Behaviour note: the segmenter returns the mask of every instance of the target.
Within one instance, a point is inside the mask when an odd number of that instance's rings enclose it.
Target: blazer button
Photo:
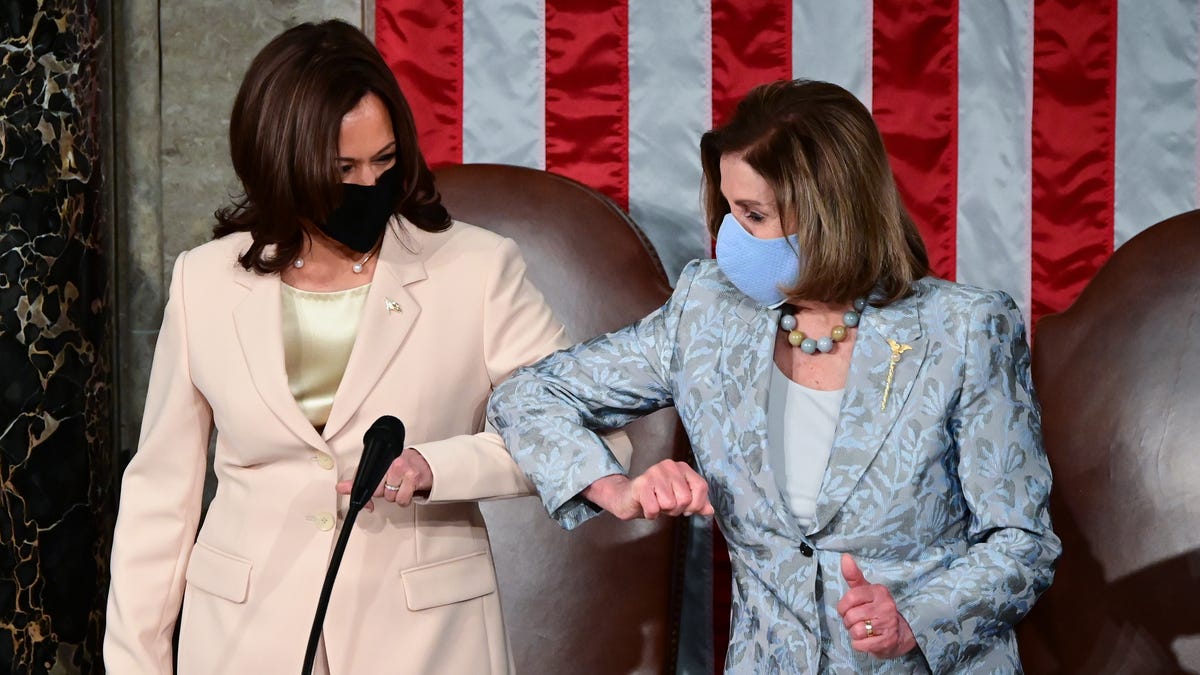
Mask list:
[[[335,522],[335,520],[332,514],[325,512],[324,512],[308,516],[308,520],[314,523],[318,530],[323,531],[329,531],[333,529]]]
[[[813,548],[808,544],[804,542],[801,542],[799,549],[802,555],[806,557],[812,557],[814,552]]]
[[[329,455],[322,452],[315,453],[313,458],[322,469],[329,470],[334,467],[334,459]]]

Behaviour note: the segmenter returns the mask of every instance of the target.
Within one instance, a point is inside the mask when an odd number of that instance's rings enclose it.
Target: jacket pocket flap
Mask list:
[[[495,592],[496,582],[490,556],[484,551],[404,570],[401,574],[408,609],[415,611],[455,603],[483,596]]]
[[[252,563],[248,560],[226,553],[207,544],[198,541],[193,548],[186,572],[186,580],[192,586],[236,603],[241,603],[246,600]]]

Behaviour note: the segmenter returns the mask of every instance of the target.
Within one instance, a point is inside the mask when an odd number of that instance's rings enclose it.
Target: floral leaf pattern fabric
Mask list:
[[[593,481],[623,471],[593,430],[617,427],[654,410],[674,404],[686,429],[729,549],[733,571],[733,610],[726,670],[730,673],[1013,673],[1021,670],[1013,628],[1049,584],[1062,546],[1051,528],[1047,505],[1052,476],[1041,445],[1040,417],[1029,374],[1029,353],[1022,318],[1009,296],[934,279],[919,280],[908,298],[882,308],[867,306],[859,326],[830,461],[825,474],[812,527],[802,530],[782,499],[768,459],[766,411],[778,311],[758,307],[726,281],[713,261],[696,261],[686,268],[669,302],[634,325],[554,354],[515,375],[494,391],[488,416],[536,487],[550,515],[571,529],[599,512],[578,494]],[[835,607],[848,588],[840,572],[841,553],[852,553],[869,582],[886,584],[917,637],[918,648],[899,658],[883,661],[854,650]],[[895,361],[892,343],[908,346]]]

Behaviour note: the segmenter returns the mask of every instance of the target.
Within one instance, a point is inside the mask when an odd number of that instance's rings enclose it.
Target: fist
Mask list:
[[[622,475],[610,475],[598,480],[584,490],[583,496],[607,511],[624,520],[636,518],[654,519],[663,514],[672,516],[697,514],[712,515],[714,511],[708,497],[708,486],[702,477],[686,463],[672,460],[664,460],[651,467],[638,477],[631,479]]]

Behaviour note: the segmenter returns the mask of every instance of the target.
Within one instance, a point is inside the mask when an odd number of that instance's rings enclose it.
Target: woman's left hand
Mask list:
[[[408,506],[415,495],[426,494],[432,489],[433,479],[432,471],[427,461],[416,449],[410,447],[405,449],[390,465],[382,481],[373,494],[374,498],[383,497],[386,501],[393,502],[400,506]],[[348,480],[337,483],[336,489],[339,494],[350,494],[352,482]],[[373,511],[373,502],[367,502],[365,508],[369,511]]]
[[[899,612],[890,591],[885,586],[868,582],[850,554],[843,554],[841,561],[842,574],[849,586],[849,590],[839,601],[837,609],[851,638],[851,645],[854,649],[871,654],[882,659],[894,658],[907,653],[917,646],[915,637],[908,623]]]

